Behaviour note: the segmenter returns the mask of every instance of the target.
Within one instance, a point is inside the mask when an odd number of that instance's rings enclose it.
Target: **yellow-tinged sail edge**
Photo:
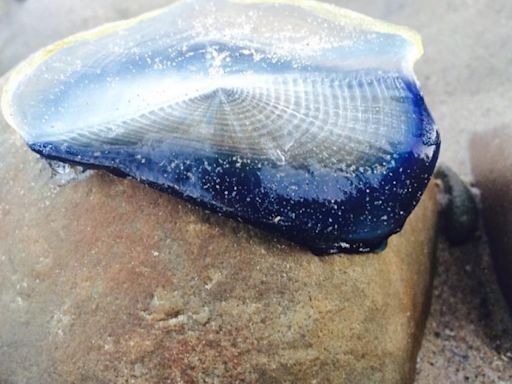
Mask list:
[[[275,4],[282,4],[300,7],[317,15],[325,19],[336,22],[340,24],[349,25],[376,32],[398,35],[411,42],[417,51],[413,52],[412,65],[423,55],[424,51],[421,35],[413,29],[408,27],[399,25],[373,18],[369,16],[337,6],[332,4],[314,0],[228,0],[233,3],[246,4],[256,4],[260,3]]]
[[[145,13],[133,18],[109,23],[100,26],[96,28],[74,34],[42,49],[33,54],[16,66],[8,76],[2,92],[1,91],[0,109],[7,123],[25,137],[24,133],[16,125],[12,108],[12,97],[17,84],[19,84],[27,74],[31,73],[36,67],[63,49],[77,43],[101,37],[117,31],[129,28],[141,22],[156,16],[169,7],[165,7]]]
[[[15,87],[21,82],[26,75],[30,73],[39,65],[63,49],[77,43],[104,36],[110,33],[129,28],[141,22],[156,16],[166,10],[169,6],[151,11],[136,17],[120,21],[105,24],[96,28],[75,34],[63,39],[36,52],[16,67],[8,77],[1,95],[0,108],[8,124],[24,136],[23,132],[17,127],[12,109],[12,98]],[[417,32],[410,28],[375,19],[359,13],[327,3],[314,0],[228,0],[233,3],[246,4],[268,3],[273,4],[282,4],[300,7],[328,20],[343,24],[347,24],[372,31],[398,35],[410,41],[416,49],[411,58],[413,65],[424,53],[421,36]]]

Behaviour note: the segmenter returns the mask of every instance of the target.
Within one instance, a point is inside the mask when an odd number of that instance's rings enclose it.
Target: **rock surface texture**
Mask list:
[[[0,383],[246,383],[412,383],[429,300],[437,211],[436,187],[432,184],[402,233],[392,238],[386,251],[380,254],[318,258],[308,252],[239,223],[213,215],[132,181],[119,179],[100,172],[60,187],[46,163],[28,150],[20,138],[1,119],[0,123],[0,306]]]

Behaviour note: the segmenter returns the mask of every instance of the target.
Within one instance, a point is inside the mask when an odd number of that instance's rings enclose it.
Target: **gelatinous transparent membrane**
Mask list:
[[[433,172],[439,149],[439,135],[414,77],[413,64],[422,54],[421,40],[415,32],[333,6],[313,1],[227,1],[185,0],[134,19],[112,24],[65,39],[33,55],[13,73],[4,91],[1,108],[10,124],[19,131],[33,150],[48,158],[108,170],[117,175],[130,176],[159,189],[190,200],[231,217],[235,217],[309,247],[316,253],[363,252],[378,249],[390,235],[399,231],[420,198]]]

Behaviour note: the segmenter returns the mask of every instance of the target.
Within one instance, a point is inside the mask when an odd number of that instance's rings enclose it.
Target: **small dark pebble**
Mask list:
[[[442,220],[442,229],[445,236],[452,245],[460,245],[465,243],[473,238],[478,228],[479,214],[478,205],[474,195],[468,185],[447,165],[440,165],[435,172],[434,178],[439,179],[443,185],[444,192],[447,198],[441,212]]]

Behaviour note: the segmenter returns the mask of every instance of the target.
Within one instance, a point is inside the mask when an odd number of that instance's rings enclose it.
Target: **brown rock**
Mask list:
[[[390,240],[387,250],[381,254],[317,258],[307,251],[236,222],[203,211],[133,181],[119,179],[101,172],[64,186],[58,186],[45,162],[29,151],[19,137],[0,120],[0,356],[0,382],[79,383],[403,383],[412,382],[429,299],[437,210],[436,189],[433,184],[401,233]]]
[[[512,182],[512,131],[510,126],[502,126],[484,134],[477,134],[473,137],[471,149],[472,168],[477,186],[481,191],[482,196],[483,214],[484,223],[496,272],[503,292],[510,306],[512,307]]]

